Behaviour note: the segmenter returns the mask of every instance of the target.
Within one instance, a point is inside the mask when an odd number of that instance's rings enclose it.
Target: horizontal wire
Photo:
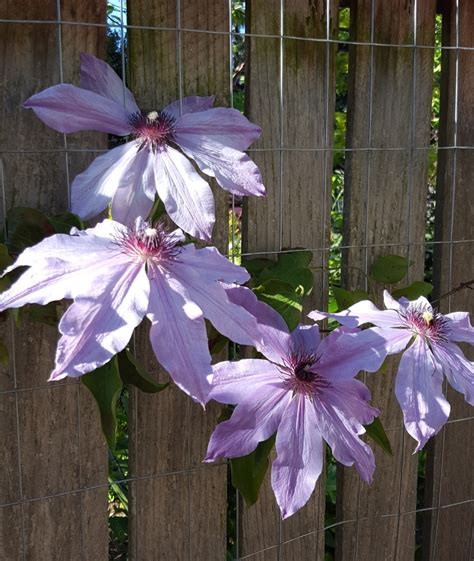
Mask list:
[[[0,24],[70,25],[75,26],[80,26],[101,27],[115,29],[133,29],[168,32],[183,32],[238,37],[247,38],[245,37],[281,40],[295,40],[313,43],[327,43],[347,45],[364,46],[399,48],[408,48],[438,50],[457,50],[474,51],[474,47],[464,46],[440,46],[408,43],[404,44],[394,43],[367,42],[338,39],[328,39],[324,37],[319,38],[288,35],[239,32],[239,31],[210,30],[182,27],[164,27],[140,25],[123,25],[118,24],[114,25],[103,23],[63,20],[39,20],[17,19],[8,19],[0,18]]]
[[[189,468],[156,474],[130,477],[116,480],[111,483],[106,483],[77,488],[77,489],[60,492],[42,496],[40,497],[26,498],[6,503],[0,504],[0,509],[16,506],[24,504],[28,504],[55,498],[103,489],[107,489],[114,485],[119,484],[141,481],[157,479],[178,475],[183,475],[195,472],[199,472],[211,469],[225,466],[227,462],[221,462],[219,463],[211,463],[193,468]]]
[[[278,544],[273,545],[240,557],[238,561],[242,561],[272,550],[288,544],[317,534],[333,528],[351,523],[368,521],[401,516],[407,516],[425,512],[429,512],[439,510],[451,508],[468,504],[474,503],[474,499],[469,499],[467,500],[440,506],[432,507],[426,507],[410,511],[378,515],[379,516],[357,518],[341,521],[307,533],[285,540]]]
[[[460,150],[474,150],[474,145],[456,146],[433,146],[407,147],[371,147],[349,148],[326,147],[316,148],[294,147],[289,147],[247,148],[246,153],[257,152],[276,152],[285,151],[308,152],[389,152],[394,151],[398,152],[425,151]],[[56,153],[61,154],[66,152],[71,153],[102,153],[109,152],[111,149],[79,148],[69,148],[67,149],[61,148],[55,149],[0,149],[0,154],[23,154],[27,153],[36,154],[44,154]]]

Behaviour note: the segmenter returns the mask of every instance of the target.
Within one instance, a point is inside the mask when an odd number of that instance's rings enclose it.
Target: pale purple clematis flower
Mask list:
[[[81,88],[68,84],[59,84],[32,96],[24,103],[24,107],[30,108],[50,127],[60,132],[69,133],[86,130],[95,130],[126,137],[129,141],[97,158],[86,171],[77,176],[72,183],[72,211],[85,219],[95,217],[112,201],[112,217],[130,227],[138,216],[146,217],[151,210],[156,193],[164,203],[167,213],[178,226],[192,235],[209,241],[215,219],[213,194],[208,183],[202,179],[188,158],[193,159],[202,172],[215,178],[221,187],[236,195],[265,195],[259,168],[244,152],[260,135],[261,129],[247,120],[239,111],[227,108],[213,108],[214,97],[188,97],[170,104],[161,111],[144,112],[139,109],[132,94],[113,70],[104,62],[84,52],[81,56]]]
[[[61,319],[59,329],[61,334],[56,353],[56,365],[49,380],[80,376],[104,364],[127,345],[134,329],[146,315],[151,322],[150,340],[158,361],[171,375],[176,384],[200,403],[205,403],[210,386],[211,364],[204,318],[208,318],[219,332],[240,344],[253,343],[253,333],[256,328],[255,318],[243,308],[228,299],[226,291],[227,283],[244,283],[250,277],[245,270],[231,263],[212,247],[197,249],[192,244],[180,245],[184,238],[180,229],[168,234],[159,225],[152,227],[138,218],[135,228],[131,229],[117,222],[106,220],[91,229],[75,232],[71,235],[57,234],[22,252],[14,264],[6,269],[5,274],[18,267],[29,266],[11,288],[0,295],[0,309],[17,308],[29,303],[43,304],[65,298],[74,300]]]
[[[384,299],[386,310],[380,310],[370,301],[362,301],[341,312],[334,314],[314,312],[309,315],[315,320],[330,316],[346,326],[353,327],[368,323],[375,325],[367,331],[377,332],[387,352],[392,354],[404,351],[400,361],[395,383],[395,392],[403,413],[406,430],[418,443],[415,451],[420,450],[432,436],[436,434],[447,421],[450,411],[450,406],[442,392],[443,373],[453,388],[465,395],[466,401],[474,406],[474,364],[468,361],[456,343],[461,342],[474,343],[474,328],[470,325],[469,314],[464,312],[457,312],[444,315],[434,309],[425,297],[420,297],[412,302],[402,297],[398,302],[385,290]]]
[[[250,295],[235,288],[229,291],[229,298],[233,301],[251,307],[259,322],[254,344],[267,359],[246,359],[235,362],[222,362],[215,365],[210,398],[222,403],[237,405],[230,420],[220,423],[212,434],[205,461],[243,456],[252,452],[258,444],[276,433],[277,458],[273,461],[271,478],[273,490],[283,518],[291,516],[309,500],[323,467],[323,439],[331,446],[335,459],[348,466],[354,464],[364,480],[370,483],[375,466],[373,453],[370,447],[358,437],[365,432],[363,425],[371,423],[380,412],[368,404],[370,393],[366,386],[353,377],[362,369],[378,370],[384,358],[366,344],[378,337],[374,334],[364,335],[364,343],[358,337],[361,333],[336,330],[321,341],[318,325],[306,326],[300,325],[290,334],[279,315],[263,303],[252,304]]]

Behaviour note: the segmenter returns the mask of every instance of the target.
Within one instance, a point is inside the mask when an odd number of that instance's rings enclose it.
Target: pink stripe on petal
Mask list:
[[[133,264],[126,267],[108,268],[108,289],[94,299],[76,299],[63,316],[59,326],[62,336],[58,344],[56,355],[56,366],[49,380],[55,380],[70,376],[80,376],[97,368],[107,362],[127,345],[135,328],[142,320],[147,310],[149,297],[149,285],[144,266]]]
[[[79,88],[70,84],[59,84],[34,95],[24,102],[24,107],[33,109],[38,117],[48,126],[62,133],[70,133],[88,130],[94,130],[124,136],[129,134],[131,129],[128,120],[128,113],[122,105],[93,92]]]
[[[129,142],[109,151],[95,159],[85,171],[76,176],[71,186],[71,211],[84,219],[89,219],[97,215],[105,209],[119,187],[126,184],[129,177],[134,175],[135,158],[137,158],[137,145],[133,142]],[[139,159],[144,157],[140,153]]]
[[[206,111],[194,112],[184,115],[178,120],[176,128],[176,137],[178,144],[189,145],[199,145],[207,141],[214,143],[240,151],[246,150],[261,134],[261,128],[251,122],[237,110],[229,108],[225,108],[220,107],[210,109]],[[205,149],[202,145],[200,149]]]
[[[202,172],[216,179],[220,186],[235,195],[244,196],[254,195],[261,196],[265,195],[265,190],[259,168],[245,153],[220,143],[210,138],[203,138],[198,141],[193,138],[176,135],[176,141],[186,154],[195,161]]]
[[[190,234],[203,240],[210,241],[212,229],[215,221],[214,200],[212,192],[209,186],[197,173],[188,159],[175,149],[168,147],[162,151],[158,153],[155,159],[155,178],[158,194],[163,203],[170,218],[181,228]]]
[[[443,394],[442,388],[443,378],[440,366],[435,360],[425,341],[421,337],[417,337],[412,345],[402,355],[395,383],[395,393],[403,413],[406,431],[418,442],[415,452],[420,450],[432,436],[436,434],[447,421],[450,411],[450,406]]]
[[[278,429],[276,441],[277,458],[273,461],[271,475],[272,486],[283,520],[292,515],[306,504],[312,494],[323,467],[323,442],[317,426],[314,408],[304,396],[297,395],[290,402],[284,413]]]
[[[129,115],[139,111],[133,95],[125,86],[123,82],[112,68],[105,62],[87,53],[80,53],[81,67],[80,71],[81,75],[81,87],[107,98],[125,107]]]
[[[161,365],[167,370],[176,384],[196,401],[202,404],[207,402],[210,389],[210,380],[212,369],[204,320],[199,309],[187,299],[186,295],[176,291],[177,285],[172,288],[159,270],[151,269],[149,273],[151,286],[149,307],[147,316],[152,323],[150,331],[150,340],[156,356]]]
[[[181,115],[184,115],[188,113],[194,113],[208,110],[213,108],[215,96],[199,97],[201,96],[190,96],[173,102],[161,110],[167,114],[179,119]]]

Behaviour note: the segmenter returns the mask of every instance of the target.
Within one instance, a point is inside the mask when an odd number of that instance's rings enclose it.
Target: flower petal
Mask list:
[[[68,262],[58,259],[39,260],[25,272],[21,276],[8,290],[0,294],[0,311],[10,308],[18,308],[30,303],[35,303],[44,305],[52,301],[83,296],[93,298],[100,297],[104,285],[109,281],[111,267],[122,267],[128,263],[126,258],[113,252],[98,254],[93,252],[93,246],[89,246],[94,257],[88,262],[82,259]],[[71,244],[71,252],[75,246]]]
[[[230,147],[240,151],[246,150],[261,134],[261,128],[251,122],[241,113],[235,109],[219,107],[197,112],[186,112],[178,121],[176,127],[176,140],[178,144],[188,145],[188,144],[201,146],[201,150],[205,151],[203,144],[208,140],[226,147]]]
[[[442,392],[442,386],[443,378],[440,366],[435,360],[426,343],[421,337],[417,337],[412,345],[402,355],[395,383],[395,393],[403,413],[406,430],[418,443],[415,451],[421,450],[431,436],[435,435],[447,421],[450,411],[450,406]]]
[[[248,281],[250,276],[244,268],[234,264],[220,253],[215,247],[206,247],[197,250],[193,244],[188,244],[182,248],[181,259],[186,262],[186,267],[198,271],[201,279],[202,283],[221,281],[227,283],[237,283],[242,284]]]
[[[112,200],[112,217],[123,224],[133,226],[137,217],[147,217],[153,206],[156,192],[154,174],[154,155],[146,149],[138,152],[133,159],[133,161],[124,171],[119,180],[119,183]]]
[[[229,286],[228,284],[225,288],[228,298],[233,303],[244,308],[256,318],[258,326],[258,332],[255,334],[253,346],[270,360],[277,364],[282,364],[283,359],[287,357],[290,341],[290,337],[287,325],[280,314],[266,304],[258,300],[253,292],[245,287]]]
[[[76,299],[63,316],[59,326],[62,336],[58,344],[56,355],[56,366],[49,380],[56,380],[69,376],[76,377],[91,371],[106,363],[127,345],[135,328],[142,320],[147,310],[150,289],[144,266],[133,263],[127,267],[123,266],[109,269],[108,285],[101,295],[93,299],[88,298]]]
[[[314,408],[317,419],[317,428],[331,448],[335,458],[344,465],[349,466],[355,465],[356,469],[363,480],[370,483],[375,467],[374,455],[370,447],[360,439],[358,435],[365,432],[360,421],[372,420],[379,412],[375,409],[370,407],[365,401],[364,391],[360,389],[362,384],[354,380],[335,385],[334,388],[324,390],[324,395],[314,403]]]
[[[147,316],[152,323],[150,331],[150,340],[156,356],[161,365],[168,371],[176,384],[196,401],[202,404],[207,402],[210,389],[210,379],[212,370],[205,325],[200,309],[190,301],[177,283],[170,283],[157,268],[149,271],[151,288],[150,293],[150,302]]]
[[[467,401],[470,405],[474,405],[474,363],[468,360],[457,345],[447,342],[440,343],[432,343],[432,347],[433,353],[437,361],[441,364],[444,373],[447,377],[452,387],[464,395]]]
[[[80,53],[81,66],[80,70],[81,78],[81,87],[87,90],[94,92],[115,102],[125,107],[126,111],[130,114],[138,112],[139,110],[134,97],[113,69],[105,62],[87,53]]]
[[[105,209],[120,185],[125,188],[128,184],[128,178],[136,177],[134,172],[135,160],[138,156],[138,168],[143,169],[143,155],[137,153],[137,146],[133,141],[115,148],[96,158],[84,172],[76,176],[71,186],[71,206],[72,212],[87,220],[95,216]]]
[[[167,114],[179,119],[183,115],[207,110],[212,108],[214,104],[215,96],[209,96],[205,97],[197,96],[189,96],[191,97],[186,97],[181,100],[176,100],[161,110]]]
[[[183,230],[196,237],[210,241],[212,229],[215,221],[214,204],[213,194],[209,186],[197,173],[188,159],[175,149],[168,147],[159,153],[155,159],[155,178],[158,195],[163,202],[167,212],[172,220]]]
[[[336,319],[339,323],[348,327],[357,327],[366,323],[371,323],[380,327],[392,327],[400,325],[400,319],[398,313],[394,310],[379,310],[370,300],[364,300],[353,305],[346,310],[336,313],[330,313],[315,311],[308,314],[308,317],[316,321],[326,318]]]
[[[448,318],[450,330],[449,339],[453,341],[466,342],[474,344],[474,329],[470,321],[470,317],[468,312],[456,312],[445,315],[444,317]]]
[[[188,267],[184,259],[175,261],[169,273],[178,281],[181,286],[180,292],[186,293],[188,298],[199,306],[206,318],[210,320],[216,329],[231,340],[240,344],[251,345],[260,337],[257,328],[256,318],[240,306],[235,305],[228,299],[225,289],[219,282],[203,283],[199,272]]]
[[[310,355],[314,355],[316,354],[321,341],[318,325],[305,325],[299,324],[291,334],[290,337],[290,347],[292,352],[297,353],[302,353]]]
[[[262,196],[266,194],[259,168],[245,153],[225,145],[211,138],[203,137],[198,140],[190,136],[185,136],[176,134],[175,139],[186,155],[195,160],[201,171],[207,175],[214,177],[220,186],[226,190],[238,196],[245,196],[249,195]]]
[[[205,461],[213,461],[220,458],[228,458],[244,456],[250,453],[257,447],[258,443],[267,439],[276,432],[286,406],[291,398],[289,392],[277,389],[271,386],[261,386],[258,393],[237,405],[230,420],[218,424],[211,436],[209,443]]]
[[[95,93],[69,84],[59,84],[34,95],[24,102],[23,107],[32,108],[38,117],[48,126],[62,133],[69,133],[87,130],[94,130],[123,136],[128,135],[131,129],[128,120],[128,113],[122,105]]]
[[[221,403],[233,404],[237,404],[254,396],[259,392],[262,386],[268,385],[272,384],[278,386],[281,379],[281,373],[275,365],[268,361],[260,359],[242,359],[233,362],[227,361],[221,362],[213,366],[212,388],[209,397]]]
[[[285,411],[278,429],[276,441],[277,457],[273,462],[271,477],[272,487],[283,519],[287,518],[304,506],[312,494],[323,467],[323,446],[322,439],[317,427],[315,412],[314,408],[306,398],[301,395],[297,395],[291,401]]]
[[[389,351],[393,349],[396,342],[402,341],[403,350],[411,339],[411,334],[407,330],[391,329],[382,330],[377,328],[371,328],[355,332],[334,331],[322,340],[318,353],[321,357],[314,367],[319,371],[323,372],[327,378],[340,380],[353,377],[360,371],[376,372],[381,366]]]

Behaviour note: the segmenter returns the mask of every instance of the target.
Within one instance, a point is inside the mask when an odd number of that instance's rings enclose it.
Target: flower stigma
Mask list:
[[[132,135],[139,143],[138,150],[139,151],[146,147],[155,152],[174,140],[174,136],[176,120],[173,116],[161,111],[153,111],[146,113],[141,111],[129,115],[129,122],[133,130]]]
[[[127,228],[126,232],[119,235],[116,239],[116,243],[119,244],[123,252],[150,265],[155,265],[162,264],[168,261],[174,261],[182,250],[177,237],[170,235],[163,225],[158,222],[153,225],[138,219],[134,228]]]
[[[415,334],[433,340],[446,340],[449,333],[449,327],[447,319],[428,304],[416,304],[412,303],[405,310],[398,312],[405,325]]]
[[[331,386],[330,382],[316,371],[313,366],[317,363],[318,358],[315,354],[302,352],[291,353],[287,358],[283,360],[283,364],[280,368],[284,374],[285,382],[287,389],[291,390],[294,394],[298,393],[310,396],[319,396],[323,390]]]

